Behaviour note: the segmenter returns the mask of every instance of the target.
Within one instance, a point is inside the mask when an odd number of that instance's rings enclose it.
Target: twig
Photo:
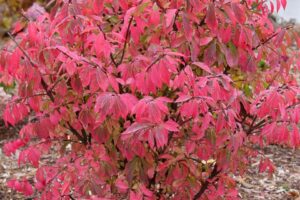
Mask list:
[[[255,116],[250,126],[249,125],[249,129],[248,129],[246,134],[249,135],[250,135],[255,128],[254,127],[255,122],[257,118],[257,116]]]
[[[275,32],[277,33],[273,33],[270,37],[263,41],[259,44],[256,46],[252,48],[252,50],[256,50],[257,49],[261,46],[262,46],[267,43],[279,34],[281,32]],[[288,30],[294,27],[291,25],[289,26],[287,26],[282,29]]]
[[[193,198],[193,200],[196,200],[201,198],[201,197],[207,189],[209,185],[211,180],[217,176],[221,171],[222,170],[218,170],[218,168],[217,164],[215,164],[213,169],[210,175],[203,184],[200,189]]]
[[[113,64],[117,67],[118,65],[115,60],[112,53],[110,53],[110,57]],[[104,32],[100,25],[98,25],[99,30],[101,31],[105,40],[107,40],[106,34]]]
[[[153,0],[154,4],[155,2],[157,6],[164,12],[165,12],[165,9],[159,0]]]
[[[56,0],[52,0],[50,1],[45,5],[45,9],[49,9],[53,3],[55,3]]]
[[[124,57],[127,44],[130,31],[130,27],[132,23],[133,19],[133,16],[132,16],[129,21],[129,22],[126,33],[125,37],[125,41],[123,47],[121,58],[119,62],[117,63],[116,63],[118,67],[123,61]]]
[[[99,64],[95,63],[92,61],[85,58],[79,60],[83,62],[84,62],[96,68],[100,68],[105,74],[106,72],[106,70],[98,65]],[[72,56],[71,56],[65,52],[58,48],[54,48],[64,54],[66,56],[72,59],[73,60],[74,60]]]
[[[148,72],[152,66],[162,59],[165,55],[163,54],[161,55],[156,59],[148,66],[146,68],[146,72]]]

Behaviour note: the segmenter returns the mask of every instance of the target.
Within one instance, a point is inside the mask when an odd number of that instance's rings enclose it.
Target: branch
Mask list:
[[[210,183],[210,179],[211,180],[217,176],[221,171],[222,170],[218,170],[218,168],[217,164],[215,164],[213,169],[210,175],[203,184],[199,191],[196,194],[193,198],[193,200],[196,200],[201,198],[201,197],[207,189]]]
[[[273,33],[270,37],[263,41],[259,44],[256,46],[252,48],[252,50],[256,50],[257,49],[261,46],[262,46],[267,43],[279,34],[281,32],[276,32],[278,33]],[[287,26],[282,29],[288,30],[292,28],[294,26],[291,25],[289,26]]]
[[[115,66],[119,66],[123,61],[124,57],[127,44],[130,31],[130,27],[132,23],[133,19],[133,16],[132,16],[129,21],[129,22],[126,33],[125,38],[125,40],[122,52],[121,58],[119,62],[117,63],[116,63],[117,65]]]
[[[25,51],[18,43],[10,32],[7,32],[7,33],[11,39],[22,52],[24,55],[29,61],[33,67],[38,67],[38,65],[32,61],[30,57],[29,56]]]
[[[250,126],[249,127],[249,128],[246,133],[248,135],[250,135],[251,134],[254,129],[255,131],[255,129],[254,125],[257,118],[257,116],[255,116]]]
[[[199,24],[199,26],[203,26],[205,24],[206,14],[202,19]]]
[[[156,59],[148,66],[146,68],[146,72],[148,72],[152,66],[162,59],[165,55],[163,54],[161,55]]]
[[[110,57],[113,64],[117,67],[118,65],[114,58],[112,53],[110,53]],[[100,25],[98,25],[99,30],[100,30],[103,35],[104,39],[107,40],[106,34],[104,32]]]
[[[165,9],[161,3],[160,0],[153,0],[154,4],[155,2],[157,6],[164,12],[165,12]]]
[[[96,63],[86,58],[82,58],[84,59],[79,60],[86,63],[96,68],[102,69],[100,70],[105,73],[106,73],[106,69],[103,68]],[[58,48],[54,48],[59,51],[69,58],[73,60],[74,60],[74,58],[65,52]]]
[[[75,198],[74,198],[70,195],[68,195],[71,200],[75,200]]]

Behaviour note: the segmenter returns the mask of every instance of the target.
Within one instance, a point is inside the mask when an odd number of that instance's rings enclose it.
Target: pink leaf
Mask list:
[[[120,190],[124,191],[125,190],[126,191],[129,187],[127,182],[126,181],[119,178],[118,178],[115,183],[116,187]]]
[[[293,127],[293,131],[291,133],[292,135],[290,141],[291,139],[291,144],[293,148],[299,147],[300,143],[300,135],[299,130],[296,124],[294,124]]]
[[[281,0],[281,3],[284,9],[286,9],[287,1],[288,0]]]
[[[175,102],[177,103],[181,103],[189,100],[192,98],[190,95],[183,95],[185,94],[181,95],[177,98]]]
[[[165,122],[163,126],[165,126],[163,127],[169,131],[176,132],[180,131],[179,130],[178,127],[179,125],[175,122],[171,120],[167,120],[169,121]]]
[[[93,0],[93,7],[96,14],[100,14],[103,10],[104,6],[104,0]]]
[[[33,190],[32,185],[27,181],[29,180],[24,179],[21,181],[15,180],[11,180],[7,182],[7,185],[8,187],[13,189],[17,191],[22,193],[27,196],[31,196],[33,194]]]
[[[62,186],[61,191],[62,195],[65,195],[69,193],[70,187],[70,183],[71,185],[70,181],[66,181],[68,180],[64,181],[64,182]]]
[[[166,26],[167,28],[173,25],[176,12],[177,12],[177,9],[168,9],[166,12],[165,16],[166,18]]]
[[[138,133],[142,134],[143,133],[152,126],[151,125],[150,123],[135,123],[133,124],[129,127],[127,128],[125,132],[122,133],[122,138],[124,139],[128,137],[131,137],[132,135],[133,134]]]
[[[206,64],[202,62],[194,62],[193,64],[197,66],[203,70],[209,73],[212,73],[210,69],[207,64]]]
[[[215,5],[214,3],[210,3],[208,6],[207,11],[206,20],[205,20],[207,24],[208,27],[212,30],[216,30],[218,24],[217,22],[215,10]]]
[[[141,192],[146,196],[148,197],[152,197],[153,196],[153,192],[147,188],[146,188],[144,184],[141,184],[140,187]]]
[[[184,13],[182,19],[183,17],[182,21],[183,19],[183,28],[185,35],[185,36],[188,41],[192,41],[193,28],[192,30],[191,25],[189,17],[187,13]]]
[[[6,156],[10,156],[14,153],[17,152],[15,151],[26,144],[20,139],[17,139],[17,140],[10,142],[6,143],[3,147],[3,152],[4,152]]]
[[[77,75],[76,75],[72,77],[71,80],[71,85],[74,90],[75,91],[79,94],[81,94],[83,92],[83,88],[82,83],[80,79]]]
[[[277,12],[280,10],[281,4],[280,0],[276,0],[277,6]]]
[[[200,46],[204,46],[210,43],[213,39],[213,37],[202,37],[204,38],[200,38],[199,43]]]
[[[76,72],[77,68],[76,64],[70,60],[65,64],[65,66],[66,70],[69,75],[71,76]]]
[[[142,200],[143,199],[143,195],[141,193],[137,192],[135,192],[131,190],[130,192],[129,199],[130,200]]]
[[[244,24],[246,20],[245,11],[244,11],[239,3],[232,2],[231,5],[233,11],[237,20],[239,23]]]

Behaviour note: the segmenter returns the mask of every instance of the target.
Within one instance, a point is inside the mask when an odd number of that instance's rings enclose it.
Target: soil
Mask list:
[[[294,150],[278,146],[269,146],[264,150],[266,157],[272,160],[276,167],[276,171],[271,177],[266,173],[258,173],[259,160],[254,160],[246,175],[243,177],[234,177],[237,181],[239,186],[240,198],[247,200],[300,200],[300,194],[299,196],[300,188],[300,149]]]

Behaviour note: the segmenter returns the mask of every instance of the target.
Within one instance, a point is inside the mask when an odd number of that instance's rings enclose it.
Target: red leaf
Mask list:
[[[81,82],[80,78],[76,75],[72,77],[71,80],[71,85],[74,90],[75,91],[79,94],[82,94],[83,90],[82,82]]]
[[[95,13],[95,14],[99,15],[103,10],[104,6],[104,0],[93,0],[93,6]]]
[[[282,0],[276,0],[277,6],[277,13],[279,11],[281,6],[281,2],[280,1]]]
[[[173,25],[175,17],[175,15],[177,11],[177,9],[168,9],[166,12],[165,16],[166,20],[166,26],[167,28]]]
[[[143,199],[143,195],[141,193],[137,192],[135,192],[131,190],[130,192],[129,199],[130,200],[142,200]]]
[[[281,0],[281,3],[284,9],[286,9],[287,1],[288,0]]]
[[[274,3],[272,2],[270,2],[271,12],[272,14],[274,11]]]
[[[232,2],[231,5],[233,11],[238,22],[242,24],[244,24],[246,21],[245,11],[243,10],[241,5],[238,3]]]
[[[7,185],[8,187],[13,189],[17,191],[22,193],[27,196],[31,196],[33,194],[33,190],[32,185],[27,181],[29,180],[23,179],[22,181],[14,180],[9,180],[7,183]]]
[[[127,182],[124,180],[122,179],[124,178],[118,178],[115,183],[116,187],[122,192],[126,192],[126,191],[129,187]]]
[[[144,184],[141,184],[140,187],[141,192],[146,196],[148,197],[152,197],[153,196],[153,192],[147,188],[146,188]]]
[[[299,147],[300,143],[300,135],[299,130],[296,124],[293,124],[293,128],[292,135],[290,141],[291,139],[291,144],[293,148],[295,148]]]
[[[208,27],[212,30],[216,30],[217,28],[218,23],[217,22],[215,10],[215,5],[214,3],[210,3],[208,6],[207,11],[206,18],[205,22],[206,21]]]
[[[192,98],[190,95],[183,95],[185,94],[181,95],[177,98],[175,102],[177,103],[181,103],[189,100]]]
[[[133,124],[129,127],[127,128],[125,132],[122,133],[122,138],[124,139],[128,139],[126,138],[132,137],[132,134],[141,134],[145,133],[146,130],[150,128],[152,124],[150,123],[135,123]]]
[[[209,65],[204,64],[206,63],[200,62],[194,62],[192,63],[205,71],[209,73],[213,73],[212,72],[208,66]]]
[[[267,158],[263,159],[261,159],[259,167],[259,172],[261,173],[266,171],[267,169],[269,173],[269,174],[273,174],[274,170],[275,172],[275,167],[271,160]]]
[[[118,118],[120,117],[125,118],[127,115],[131,110],[134,104],[136,104],[136,99],[133,95],[125,93],[120,95],[113,93],[101,93],[97,98],[95,106],[95,111],[100,114],[101,119],[100,121],[104,119],[107,115],[110,115],[117,119]]]
[[[199,43],[200,46],[204,46],[210,43],[213,39],[213,37],[202,37],[204,38],[200,38]]]
[[[166,130],[174,132],[178,132],[179,131],[178,127],[179,125],[175,122],[171,120],[169,120],[163,124],[163,126]]]
[[[11,156],[14,152],[15,154],[16,150],[25,145],[26,143],[20,139],[18,139],[16,140],[11,142],[7,142],[3,147],[3,152],[4,152],[6,156]]]
[[[61,194],[64,195],[68,194],[70,189],[70,183],[71,185],[70,181],[65,180],[62,186],[61,190]]]
[[[101,34],[98,35],[93,38],[94,42],[94,46],[96,53],[97,57],[100,58],[103,56],[106,58],[109,58],[110,56],[110,54],[112,50],[110,43],[106,40],[105,40],[103,35]]]
[[[193,153],[196,147],[196,143],[193,141],[187,140],[189,141],[186,141],[185,145],[186,153],[189,154]]]
[[[77,70],[77,68],[76,63],[71,60],[68,60],[68,62],[66,62],[64,66],[65,66],[67,72],[71,77]]]
[[[183,28],[185,35],[185,36],[188,41],[192,41],[193,28],[192,30],[191,25],[189,17],[187,13],[184,13],[182,17],[183,19],[182,18],[183,22]]]

